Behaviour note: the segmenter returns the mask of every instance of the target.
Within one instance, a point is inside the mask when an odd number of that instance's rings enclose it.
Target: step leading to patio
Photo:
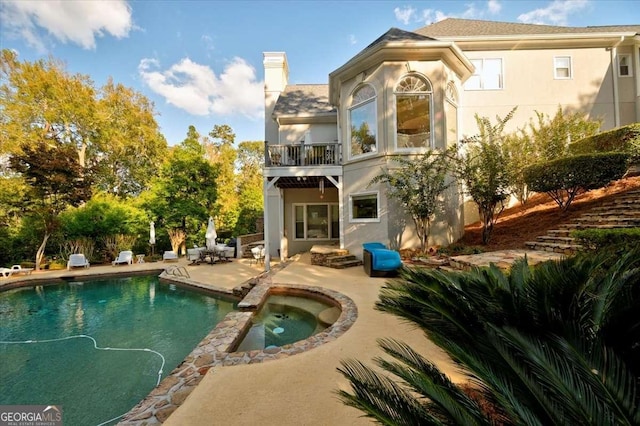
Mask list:
[[[311,264],[328,267],[336,269],[342,269],[362,265],[362,262],[353,255],[349,254],[349,251],[345,249],[341,249],[337,246],[315,245],[310,249],[311,257]]]

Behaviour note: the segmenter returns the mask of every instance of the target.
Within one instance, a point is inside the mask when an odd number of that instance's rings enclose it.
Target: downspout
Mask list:
[[[613,84],[613,93],[614,115],[614,127],[620,127],[620,115],[619,96],[618,79],[617,54],[617,46],[621,44],[625,40],[625,36],[621,36],[620,40],[611,48],[611,64]]]

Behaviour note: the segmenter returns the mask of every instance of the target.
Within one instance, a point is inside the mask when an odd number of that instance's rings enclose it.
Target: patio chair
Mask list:
[[[2,267],[1,269],[0,267],[0,276],[4,277],[2,278],[7,278],[11,276],[13,272],[14,271],[10,268],[6,268]]]
[[[133,264],[133,252],[131,251],[121,251],[118,256],[112,263],[113,266],[122,264],[126,264],[130,265]]]
[[[384,244],[377,242],[363,243],[363,266],[366,273],[371,277],[379,277],[392,276],[396,275],[398,270],[402,265],[400,254],[396,251],[388,249]]]
[[[163,254],[163,261],[177,261],[178,259],[178,255],[173,251],[165,251]]]
[[[187,249],[187,260],[191,262],[191,264],[195,264],[200,262],[202,259],[202,252],[207,249],[205,248],[207,247],[201,247],[193,246],[195,247],[191,249]]]
[[[90,264],[86,258],[84,254],[71,254],[67,263],[67,270],[69,270],[74,267],[80,267],[89,268]]]
[[[33,270],[33,268],[22,268],[21,265],[14,265],[11,267],[12,273],[13,274],[21,274],[30,275]]]
[[[252,255],[253,255],[253,259],[256,263],[264,263],[265,253],[265,248],[262,246],[256,246],[251,249]]]

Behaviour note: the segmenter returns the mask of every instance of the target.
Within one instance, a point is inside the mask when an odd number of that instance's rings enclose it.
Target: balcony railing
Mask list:
[[[265,166],[270,167],[306,166],[341,165],[342,159],[341,144],[337,143],[299,144],[281,145],[272,145],[265,141]]]

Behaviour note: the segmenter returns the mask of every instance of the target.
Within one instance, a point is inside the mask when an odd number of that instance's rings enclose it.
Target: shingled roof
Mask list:
[[[363,51],[368,49],[376,45],[387,42],[417,41],[424,41],[435,40],[428,36],[420,34],[416,32],[411,32],[392,27],[385,33],[368,45]]]
[[[280,95],[274,108],[273,117],[292,116],[304,116],[322,114],[336,113],[336,109],[329,104],[328,91],[328,84],[300,84],[296,85],[287,85],[285,89]]]
[[[439,38],[447,38],[481,36],[537,35],[570,34],[625,32],[640,34],[640,25],[593,26],[583,27],[570,27],[530,24],[475,20],[449,18],[416,30],[415,33],[428,37]]]

